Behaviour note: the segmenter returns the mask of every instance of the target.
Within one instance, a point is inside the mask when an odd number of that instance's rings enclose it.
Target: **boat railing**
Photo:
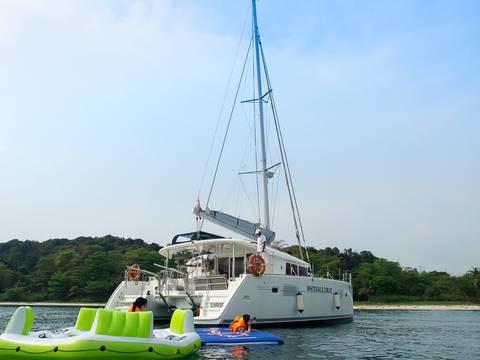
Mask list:
[[[226,290],[228,287],[227,280],[227,276],[224,274],[218,274],[220,275],[197,276],[194,279],[195,291],[200,290]]]
[[[130,279],[129,276],[129,271],[131,268],[131,266],[127,266],[125,271],[124,274],[124,280],[127,281],[136,281],[134,282],[141,281],[148,281],[150,277],[154,277],[158,279],[158,274],[150,271],[138,268],[139,269],[135,269],[135,272],[139,274],[138,278],[136,279]]]
[[[148,282],[153,278],[159,280],[158,274],[145,270],[139,268],[135,268],[134,278],[131,272],[129,277],[129,272],[132,268],[131,266],[127,266],[124,275],[124,280],[125,288],[130,295],[135,296],[136,293],[138,297],[142,295],[141,294],[145,293],[148,287]],[[126,304],[120,304],[121,306],[125,306],[132,303],[131,299],[127,299]]]
[[[351,284],[352,282],[352,274],[350,273],[343,273],[341,279],[343,281]]]
[[[348,272],[342,273],[339,271],[336,277],[333,277],[329,271],[327,269],[326,277],[333,280],[338,280],[352,284],[352,274]]]
[[[178,278],[179,277],[185,277],[186,275],[186,273],[173,268],[171,268],[155,263],[153,265],[162,269],[167,272],[168,275],[172,277],[173,274],[176,274]]]
[[[159,287],[167,291],[173,290],[176,291],[183,291],[184,289],[188,289],[188,273],[180,271],[176,269],[167,267],[156,263],[154,263],[154,266],[158,267],[162,270],[159,271]]]

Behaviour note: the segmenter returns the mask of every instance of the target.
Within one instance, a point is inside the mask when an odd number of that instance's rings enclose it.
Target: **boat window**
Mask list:
[[[227,274],[228,276],[229,270],[229,258],[218,258],[218,264],[217,262],[218,269],[218,273],[221,274]]]
[[[231,267],[234,269],[234,273],[233,276],[236,277],[243,273],[244,273],[244,261],[245,261],[244,257],[236,257],[235,260],[235,264]]]
[[[286,275],[291,275],[308,276],[309,272],[308,273],[308,268],[296,265],[297,264],[292,264],[287,262],[286,265]]]
[[[299,275],[302,276],[308,276],[308,269],[305,267],[299,267]]]
[[[298,266],[296,264],[292,264],[292,275],[298,275]]]
[[[278,293],[278,287],[272,287],[272,293]]]
[[[289,263],[287,261],[286,266],[286,275],[299,275],[298,265]]]

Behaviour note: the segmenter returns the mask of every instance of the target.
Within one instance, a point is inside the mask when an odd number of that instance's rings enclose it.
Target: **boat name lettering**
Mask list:
[[[310,292],[316,292],[327,293],[331,293],[333,292],[332,288],[323,286],[307,286],[307,291]]]
[[[210,302],[209,305],[210,308],[222,308],[224,303],[222,302]]]

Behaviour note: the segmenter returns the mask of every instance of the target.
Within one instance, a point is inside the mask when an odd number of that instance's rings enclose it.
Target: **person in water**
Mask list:
[[[249,333],[251,330],[251,323],[250,316],[249,314],[245,314],[242,316],[236,316],[228,329],[232,332],[245,333]]]
[[[140,312],[144,311],[147,306],[148,300],[142,297],[138,297],[133,303],[128,310],[128,312]]]

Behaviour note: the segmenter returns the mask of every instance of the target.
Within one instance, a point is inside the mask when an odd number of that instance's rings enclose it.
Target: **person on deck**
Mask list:
[[[241,317],[237,315],[229,327],[230,332],[247,333],[251,332],[251,323],[250,316],[249,314],[245,314]]]
[[[266,243],[266,239],[265,235],[262,234],[260,229],[256,229],[255,234],[257,237],[257,252],[260,253],[264,252],[265,250]]]
[[[142,297],[138,297],[133,303],[128,310],[128,312],[140,312],[144,311],[147,306],[148,300]]]
[[[268,262],[268,253],[265,251],[266,247],[266,238],[264,234],[263,235],[260,229],[256,229],[255,234],[257,237],[257,254],[261,255],[266,265]]]

